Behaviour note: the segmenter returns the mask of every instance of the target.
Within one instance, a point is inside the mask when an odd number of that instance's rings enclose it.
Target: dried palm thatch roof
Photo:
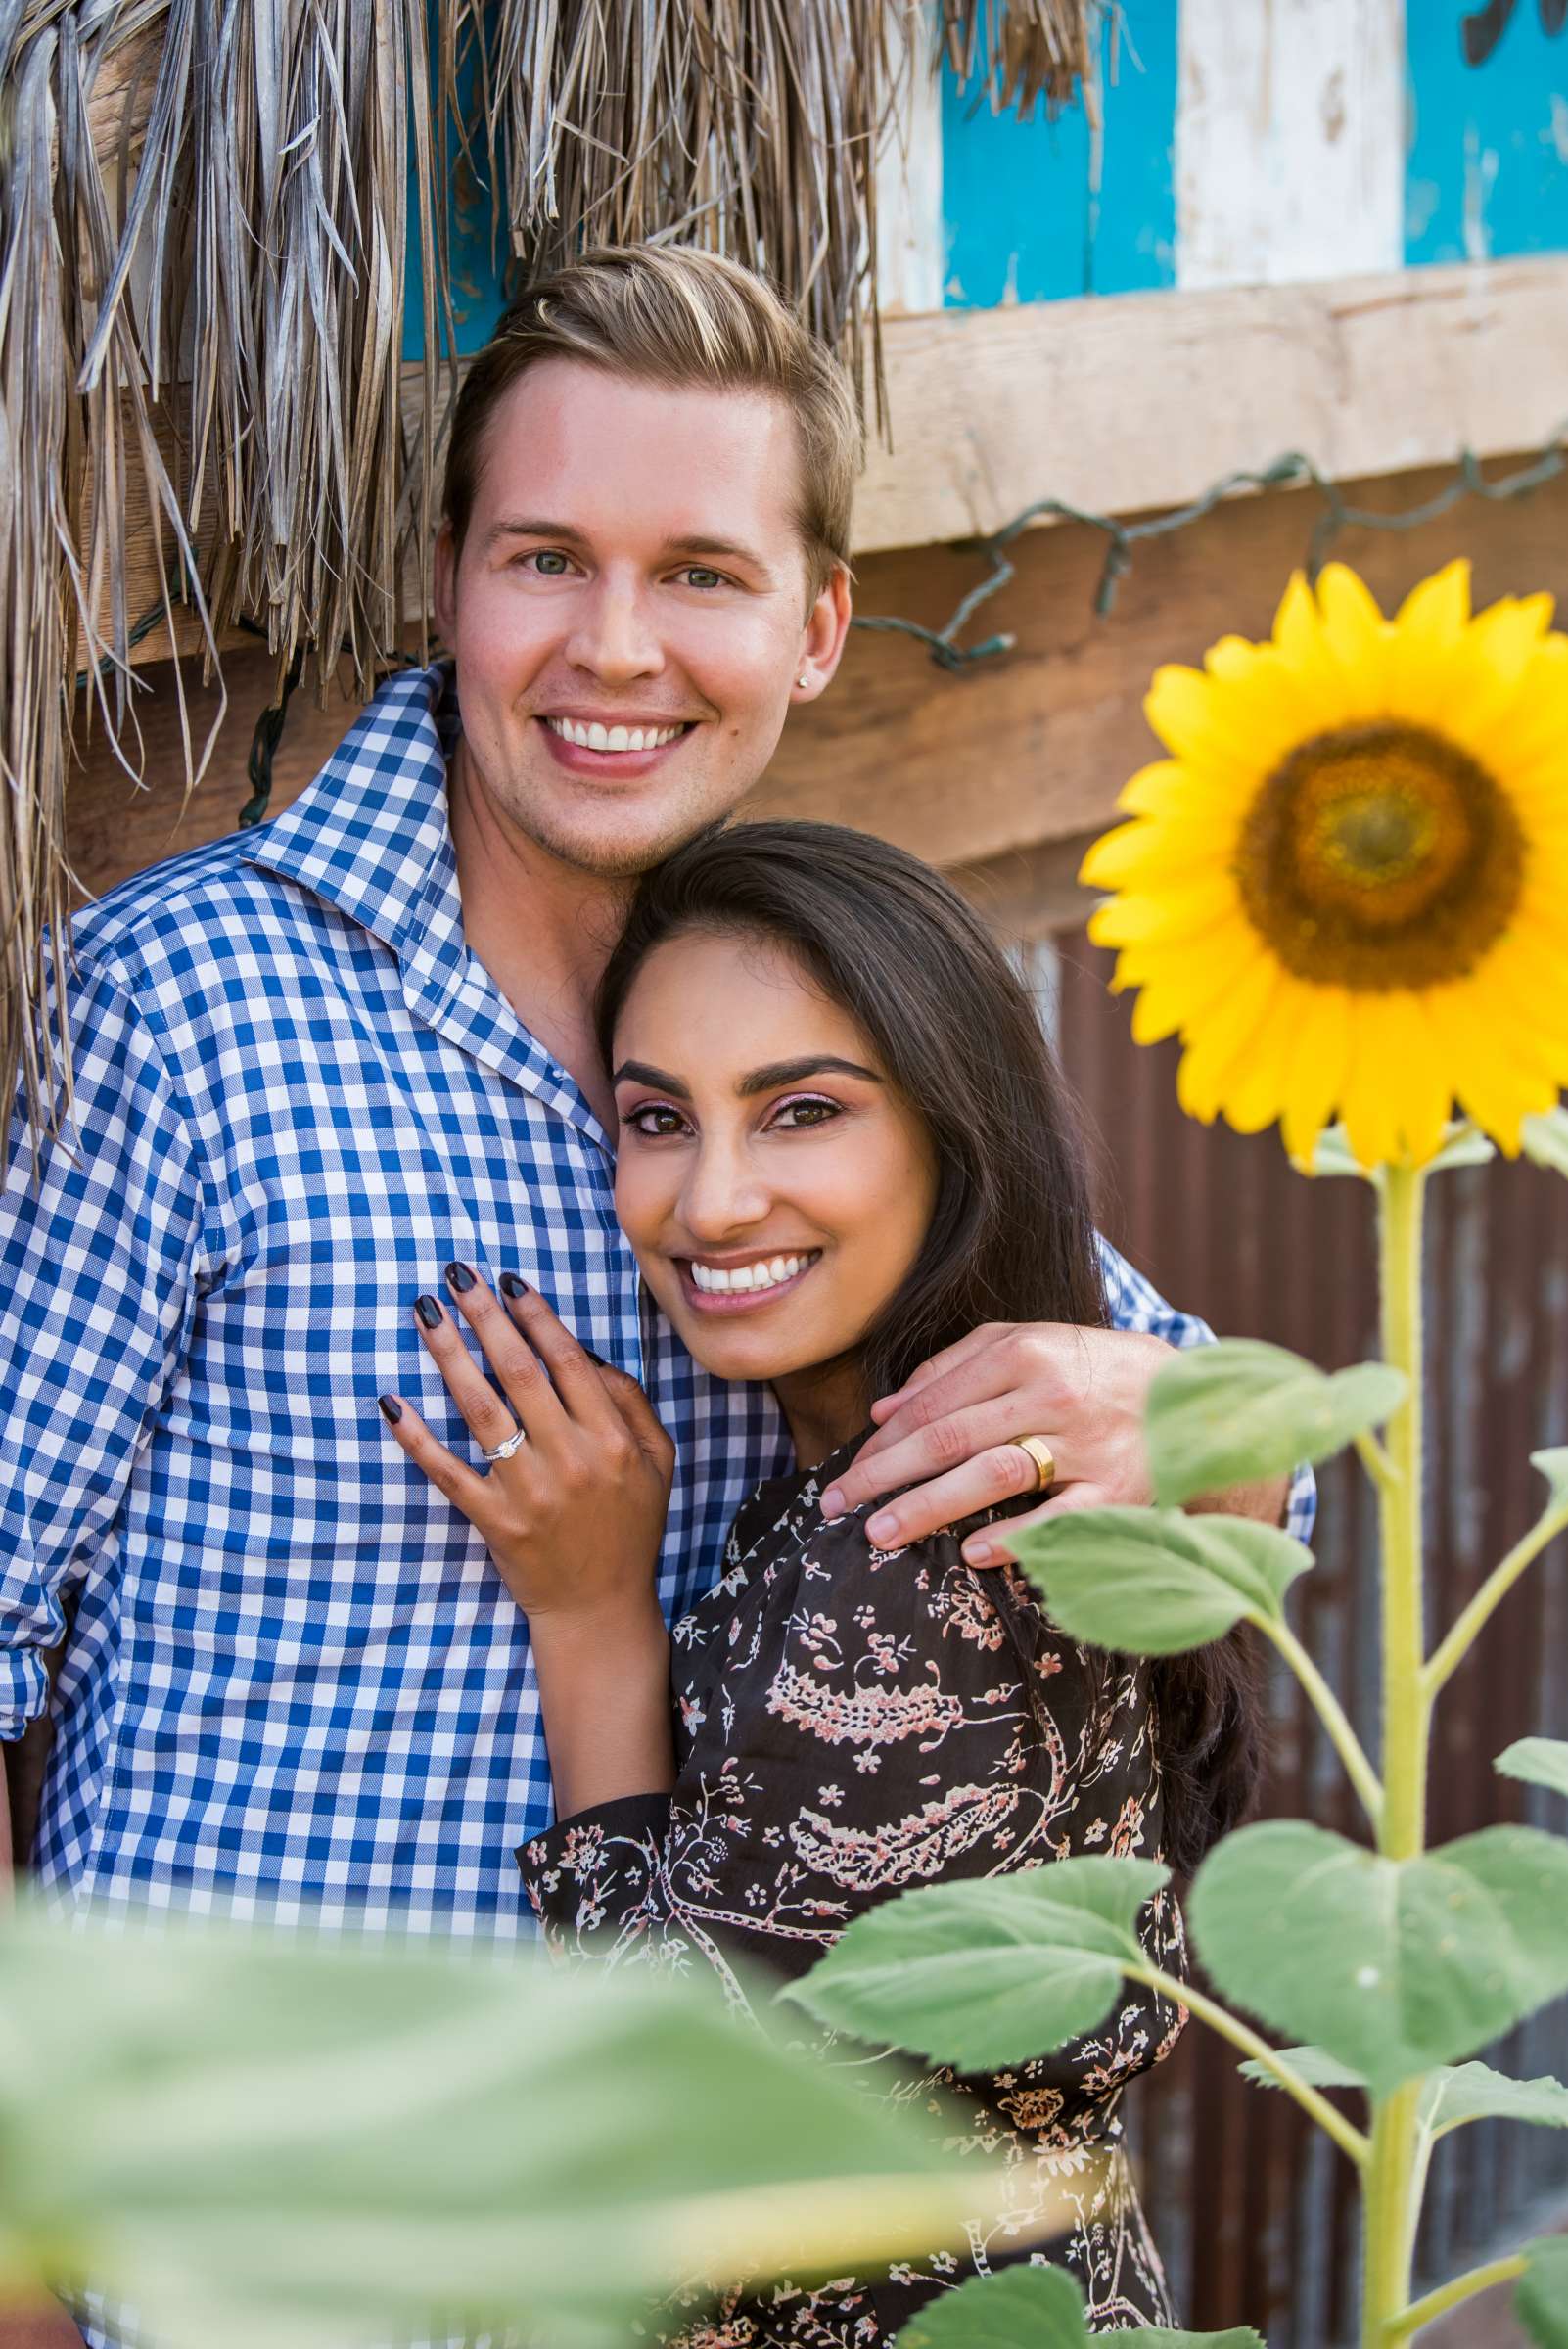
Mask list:
[[[101,724],[132,778],[141,770],[131,654],[153,629],[218,666],[220,644],[241,624],[262,629],[283,666],[303,659],[322,687],[346,656],[360,691],[425,612],[439,437],[455,360],[446,290],[452,181],[463,170],[493,189],[516,270],[530,274],[586,242],[702,241],[770,273],[817,331],[876,374],[874,168],[878,140],[908,63],[920,0],[0,0],[0,1082],[20,1069],[31,1118],[56,1119],[69,1102],[69,1050],[40,1010],[67,940],[66,786],[81,728]],[[1085,74],[1096,0],[937,0],[936,25],[953,67],[997,108],[1060,104]],[[410,392],[400,347],[406,301],[417,300],[427,354]],[[185,734],[188,788],[210,748]],[[413,226],[418,284],[404,285]]]

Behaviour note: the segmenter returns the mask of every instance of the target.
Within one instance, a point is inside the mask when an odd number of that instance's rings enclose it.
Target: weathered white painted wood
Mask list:
[[[927,0],[903,0],[890,33],[891,61],[899,81],[899,103],[891,115],[879,154],[876,173],[878,285],[883,317],[942,309],[945,259],[941,91],[934,66],[935,28]]]
[[[1176,130],[1177,283],[1184,288],[1287,283],[1397,268],[1404,258],[1406,52],[1404,0],[1181,0],[1179,15],[1179,94]]]
[[[1300,449],[1342,480],[1452,461],[1462,445],[1489,456],[1541,445],[1568,412],[1568,255],[1537,255],[1501,263],[1433,268],[1313,285],[1095,298],[889,321],[885,345],[895,449],[873,448],[857,502],[855,544],[863,551],[990,533],[1034,500],[1051,495],[1091,511],[1119,513],[1184,503],[1222,476]]]

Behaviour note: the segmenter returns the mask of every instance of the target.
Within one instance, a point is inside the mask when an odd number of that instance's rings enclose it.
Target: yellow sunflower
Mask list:
[[[1132,817],[1093,845],[1080,877],[1115,894],[1092,914],[1090,937],[1119,950],[1114,986],[1138,989],[1132,1035],[1142,1043],[1180,1034],[1179,1098],[1188,1114],[1254,1132],[1278,1119],[1291,1156],[1304,1162],[1336,1113],[1361,1166],[1433,1157],[1454,1104],[1512,1155],[1524,1116],[1550,1108],[1568,1080],[1568,636],[1550,631],[1551,598],[1505,599],[1471,617],[1468,564],[1456,561],[1417,586],[1391,621],[1348,567],[1327,566],[1314,590],[1294,576],[1267,643],[1226,636],[1208,653],[1204,669],[1160,668],[1144,708],[1169,756],[1135,774],[1118,803]]]

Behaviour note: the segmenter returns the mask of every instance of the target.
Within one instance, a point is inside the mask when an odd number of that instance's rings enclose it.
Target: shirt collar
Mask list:
[[[447,661],[399,672],[384,685],[299,799],[259,834],[250,862],[290,878],[354,919],[403,957],[417,948],[434,924],[447,933],[460,926],[455,860],[451,847],[446,797],[447,759],[458,730],[452,665]]]
[[[399,672],[384,686],[298,800],[259,835],[250,862],[286,877],[341,910],[387,944],[396,957],[409,1009],[476,1059],[530,1091],[576,1126],[608,1155],[609,1140],[582,1092],[525,1027],[466,944],[447,800],[448,761],[461,732],[452,663]]]

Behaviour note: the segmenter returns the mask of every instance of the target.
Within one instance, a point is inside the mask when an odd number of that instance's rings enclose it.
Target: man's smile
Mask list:
[[[540,714],[539,723],[553,759],[570,771],[579,774],[638,776],[648,771],[695,730],[695,721],[664,721],[646,716],[586,717],[563,713]]]

